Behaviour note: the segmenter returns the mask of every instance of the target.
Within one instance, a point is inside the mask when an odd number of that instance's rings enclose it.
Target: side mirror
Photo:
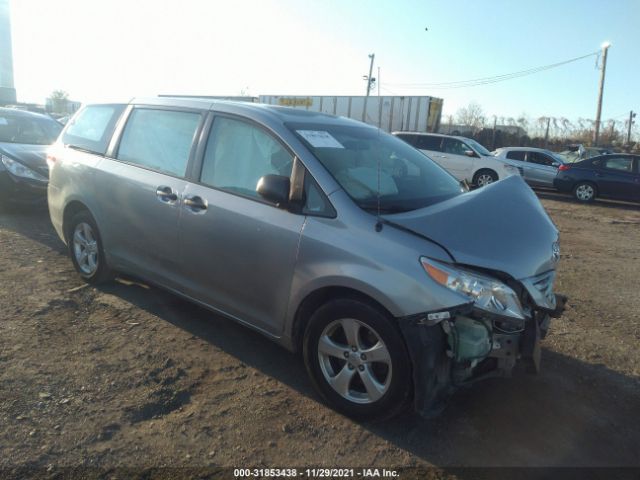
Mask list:
[[[260,178],[257,184],[256,191],[264,199],[274,203],[279,207],[285,206],[288,203],[290,190],[290,181],[289,177],[279,175],[269,174]]]
[[[476,157],[476,155],[474,151],[472,150],[465,150],[464,153],[466,156],[471,157]]]
[[[551,166],[555,168],[557,168],[561,165],[560,162],[552,162]]]

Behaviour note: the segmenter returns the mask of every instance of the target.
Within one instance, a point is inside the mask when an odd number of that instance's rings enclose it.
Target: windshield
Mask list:
[[[15,115],[0,113],[0,142],[21,144],[42,145],[49,145],[54,143],[63,127],[62,125],[52,119],[44,117],[39,117],[23,115]]]
[[[456,179],[426,156],[403,141],[374,128],[330,125],[290,124],[288,126],[307,146],[360,208],[373,212],[377,212],[379,195],[381,213],[395,213],[419,209],[442,201],[461,194],[464,190]]]
[[[486,156],[491,156],[492,154],[491,152],[479,143],[472,139],[465,139],[464,141],[474,149],[475,151],[481,155]]]

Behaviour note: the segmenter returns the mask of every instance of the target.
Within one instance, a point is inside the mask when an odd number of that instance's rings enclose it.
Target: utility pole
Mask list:
[[[549,130],[551,118],[549,117],[547,117],[547,123],[545,133],[545,148],[547,148],[548,144]]]
[[[492,134],[492,150],[495,150],[496,129],[497,125],[497,117],[495,114],[494,117],[493,127]]]
[[[371,54],[369,54],[369,58],[371,59],[370,64],[369,74],[367,78],[367,87],[366,96],[368,97],[370,94],[371,87],[372,81],[372,73],[375,55],[375,53]]]
[[[607,60],[608,49],[612,45],[606,41],[602,46],[602,59],[601,74],[600,78],[598,100],[593,141],[593,145],[597,147],[598,143],[600,126],[601,119],[602,105],[604,86]]]
[[[377,74],[376,82],[377,86],[377,92],[378,98],[380,95],[380,68],[378,65],[377,69],[378,73]]]
[[[632,111],[630,111],[629,119],[628,124],[627,140],[625,144],[630,145],[631,141],[631,131],[634,120],[632,120],[636,117],[636,113]]]

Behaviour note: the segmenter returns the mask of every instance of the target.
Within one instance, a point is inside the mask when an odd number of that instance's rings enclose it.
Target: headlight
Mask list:
[[[472,272],[452,267],[452,266],[423,257],[419,259],[427,274],[438,283],[471,299],[477,308],[488,312],[523,320],[525,317],[519,299],[513,290],[498,280]]]
[[[4,155],[0,155],[0,159],[3,164],[10,173],[18,177],[30,179],[42,182],[48,182],[47,178],[31,169],[16,161]]]

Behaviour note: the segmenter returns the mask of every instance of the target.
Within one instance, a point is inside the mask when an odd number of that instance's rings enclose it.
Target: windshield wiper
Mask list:
[[[378,208],[377,203],[360,203],[359,206],[363,209],[370,212],[377,213],[379,209],[380,213],[386,213],[390,214],[395,213],[401,213],[413,210],[413,208],[409,208],[398,205],[382,205]]]

